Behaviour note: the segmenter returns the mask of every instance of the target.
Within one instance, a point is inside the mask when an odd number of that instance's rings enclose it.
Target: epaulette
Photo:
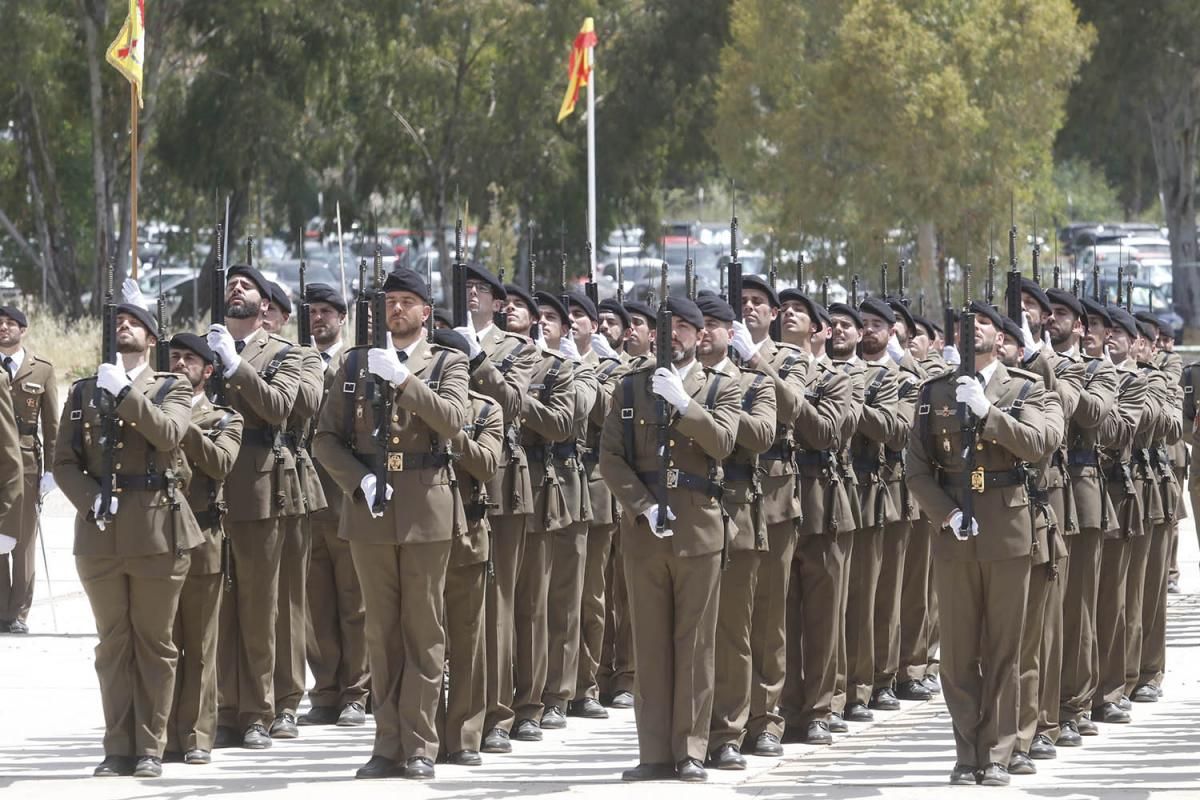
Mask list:
[[[295,343],[277,334],[272,333],[268,335],[268,339],[273,340],[283,345],[286,345],[294,347],[298,345]]]
[[[468,389],[468,398],[475,401],[486,402],[492,401],[492,398],[484,394]]]
[[[1032,381],[1039,385],[1044,386],[1043,376],[1037,373],[1015,367],[1006,367],[1007,371],[1010,376]]]
[[[775,342],[776,349],[793,351],[799,353],[809,353],[805,349],[800,347],[800,346],[784,342]]]
[[[48,366],[53,367],[52,363],[46,359],[36,354],[30,354],[31,360],[35,362],[39,362],[47,365]]]
[[[707,374],[716,374],[721,375],[724,377],[732,379],[736,377],[736,374],[732,374],[724,370],[719,370],[715,368],[711,368],[705,367],[703,371]]]
[[[929,377],[920,385],[923,387],[928,385],[932,385],[940,381],[948,381],[952,382],[957,379],[957,369],[955,368]]]

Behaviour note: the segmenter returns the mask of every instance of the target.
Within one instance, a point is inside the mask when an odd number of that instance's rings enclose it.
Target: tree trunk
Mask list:
[[[937,241],[937,232],[934,223],[930,221],[918,223],[917,233],[918,253],[918,286],[926,288],[936,288],[939,283]]]
[[[95,220],[95,229],[93,238],[95,273],[93,295],[98,298],[101,292],[101,280],[113,241],[108,172],[107,168],[100,52],[102,45],[97,31],[104,30],[107,17],[107,3],[97,3],[90,0],[80,0],[79,9],[85,33],[89,80],[89,96],[91,109],[93,197]]]

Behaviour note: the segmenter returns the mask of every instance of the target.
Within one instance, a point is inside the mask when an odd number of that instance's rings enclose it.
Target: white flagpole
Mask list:
[[[591,68],[587,86],[587,158],[588,180],[588,240],[591,245],[591,262],[589,266],[591,274],[595,274],[597,248],[596,243],[596,174],[595,151],[595,87],[596,73],[593,46],[588,51],[589,64]]]

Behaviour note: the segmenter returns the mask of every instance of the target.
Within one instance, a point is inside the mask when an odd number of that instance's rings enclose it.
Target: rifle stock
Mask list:
[[[658,444],[659,478],[656,488],[656,498],[658,502],[658,513],[656,531],[660,537],[664,535],[667,526],[668,508],[668,477],[671,466],[670,409],[665,399],[657,396],[655,405],[658,429]],[[660,268],[660,298],[656,322],[656,368],[672,370],[672,315],[668,303],[669,290],[667,261],[663,261]]]
[[[371,330],[370,321],[371,297],[367,290],[366,279],[367,263],[365,258],[360,258],[359,268],[358,293],[355,303],[355,346],[363,346],[371,342]]]
[[[216,226],[215,264],[211,290],[210,324],[225,325],[225,295],[226,273],[225,261],[226,231],[222,223],[218,222]],[[224,366],[217,355],[214,364],[214,369],[208,385],[209,393],[214,403],[220,405],[225,404],[224,373]]]
[[[463,222],[461,218],[456,221],[455,244],[455,260],[452,267],[451,308],[452,319],[454,327],[465,327],[468,323],[468,316],[466,280],[466,268],[463,237]]]
[[[301,256],[299,271],[299,297],[297,326],[299,345],[307,347],[312,346],[311,322],[310,315],[311,311],[307,293],[306,274],[306,262]]]
[[[158,295],[156,301],[156,320],[159,332],[155,347],[156,371],[161,372],[170,372],[169,338],[166,334],[165,319],[165,299],[163,290],[161,258],[156,260],[156,267],[158,282]]]

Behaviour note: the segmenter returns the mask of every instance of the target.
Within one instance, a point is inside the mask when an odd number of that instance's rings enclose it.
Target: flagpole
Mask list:
[[[130,136],[131,158],[130,199],[131,269],[131,277],[136,281],[138,277],[138,248],[137,230],[138,208],[138,91],[136,85],[130,82],[131,102],[131,132]]]
[[[587,233],[590,253],[589,274],[595,274],[596,260],[596,176],[595,153],[595,88],[596,72],[594,58],[594,47],[588,47],[588,63],[590,70],[587,85],[587,159],[588,181],[588,228]]]

